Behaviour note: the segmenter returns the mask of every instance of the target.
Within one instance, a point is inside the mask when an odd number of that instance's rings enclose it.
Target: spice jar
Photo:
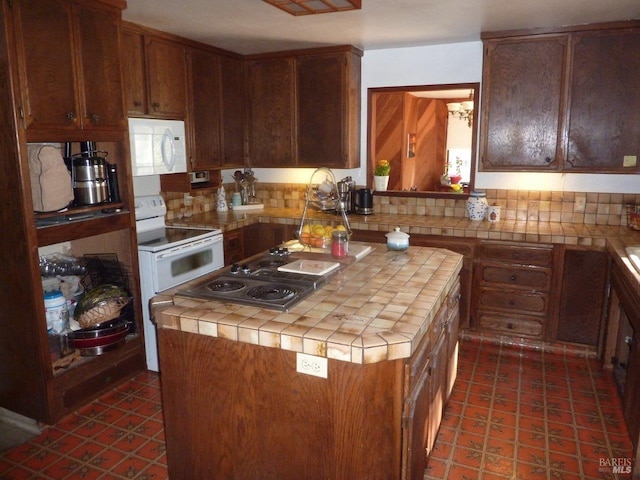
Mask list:
[[[336,230],[332,232],[331,251],[333,258],[345,258],[348,253],[348,236],[347,231],[341,230]]]

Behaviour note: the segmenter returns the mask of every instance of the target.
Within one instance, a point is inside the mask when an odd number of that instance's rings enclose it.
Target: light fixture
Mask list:
[[[473,89],[469,95],[469,100],[461,102],[447,103],[447,107],[448,111],[454,118],[457,114],[461,120],[467,120],[468,127],[471,127],[473,123],[474,104],[473,97]]]
[[[362,0],[262,0],[268,3],[295,16],[343,11],[361,9]]]

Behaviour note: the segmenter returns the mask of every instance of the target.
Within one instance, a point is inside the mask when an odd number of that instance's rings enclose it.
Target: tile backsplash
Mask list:
[[[599,193],[486,189],[486,195],[489,205],[499,205],[501,209],[501,220],[541,222],[554,222],[616,226],[626,224],[626,204],[640,204],[640,194]],[[374,211],[385,214],[404,214],[462,218],[466,216],[466,199],[421,198],[397,196],[374,196]],[[304,207],[307,184],[256,183],[256,199],[266,207],[300,209]],[[184,193],[163,192],[168,208],[168,220],[216,210],[216,193],[192,193],[193,200],[185,202]],[[234,183],[225,185],[228,202],[234,189]]]

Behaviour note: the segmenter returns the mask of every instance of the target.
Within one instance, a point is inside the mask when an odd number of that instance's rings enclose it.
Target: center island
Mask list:
[[[221,479],[305,479],[358,480],[421,479],[456,375],[457,365],[461,255],[445,249],[414,247],[402,252],[388,251],[385,245],[369,244],[373,250],[363,258],[347,257],[327,282],[287,311],[181,296],[184,285],[156,296],[150,303],[157,328],[168,467],[171,480],[202,478]],[[296,252],[291,258],[317,257],[317,253]]]

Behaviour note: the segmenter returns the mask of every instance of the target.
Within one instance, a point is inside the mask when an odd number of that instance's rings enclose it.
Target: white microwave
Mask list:
[[[162,174],[187,172],[185,128],[184,121],[141,118],[129,118],[129,133],[131,150],[132,172],[133,176],[142,176]]]

